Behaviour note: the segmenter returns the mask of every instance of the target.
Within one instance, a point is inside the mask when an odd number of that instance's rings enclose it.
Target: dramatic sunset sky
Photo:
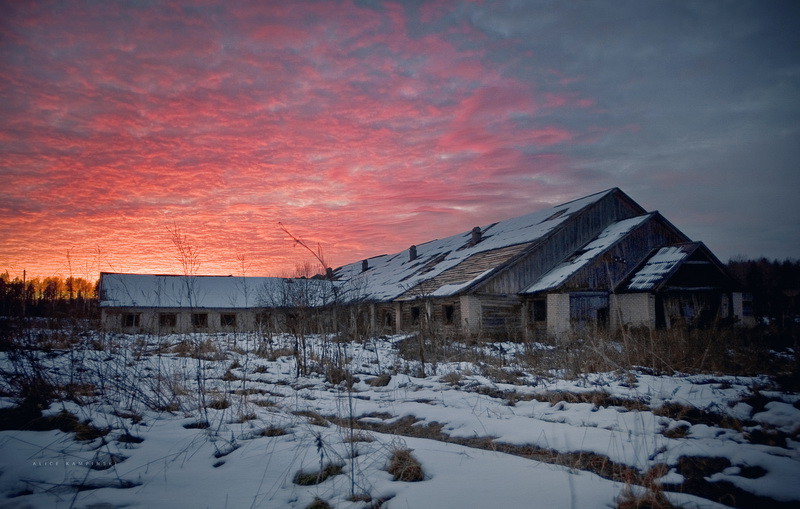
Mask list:
[[[168,229],[177,227],[199,251],[200,273],[259,275],[287,275],[311,256],[280,230],[278,223],[320,249],[333,267],[542,208],[617,186],[649,210],[658,210],[691,237],[705,242],[724,261],[735,255],[800,258],[800,1],[503,1],[375,2],[369,1],[62,1],[0,1],[0,271],[46,276],[60,274],[95,278],[99,271],[180,273]]]

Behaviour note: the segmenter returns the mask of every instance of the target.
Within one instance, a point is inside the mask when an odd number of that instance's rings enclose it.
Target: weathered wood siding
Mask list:
[[[685,242],[689,239],[657,214],[626,235],[604,254],[582,268],[561,285],[560,289],[569,291],[584,290],[588,291],[597,290],[611,291],[643,262],[648,255],[656,248],[668,244]]]
[[[475,295],[480,299],[481,305],[481,316],[480,329],[483,333],[496,334],[502,334],[508,337],[512,338],[519,335],[521,331],[521,303],[519,298],[515,296]]]
[[[474,291],[484,294],[507,295],[517,294],[593,239],[604,229],[612,223],[647,213],[642,208],[619,193],[611,193],[581,212],[570,218],[563,224],[539,241],[531,246],[507,267],[501,269],[495,277],[483,284],[478,285]]]

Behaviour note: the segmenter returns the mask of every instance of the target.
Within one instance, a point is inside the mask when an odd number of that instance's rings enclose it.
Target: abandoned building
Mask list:
[[[226,331],[270,329],[275,330],[291,330],[300,321],[307,326],[318,319],[317,310],[322,310],[335,299],[333,284],[326,280],[259,277],[155,275],[135,274],[100,273],[99,302],[101,313],[101,324],[105,330],[128,332],[174,333],[194,331]]]
[[[704,244],[692,241],[659,213],[647,211],[616,187],[541,211],[475,228],[462,234],[413,245],[403,252],[369,258],[329,271],[326,279],[313,279],[318,298],[304,301],[307,306],[339,308],[339,317],[347,316],[353,327],[378,334],[429,327],[448,332],[508,334],[533,338],[586,328],[703,326],[713,323],[726,322],[749,325],[748,302],[719,261]],[[236,327],[255,328],[257,317],[289,303],[286,286],[295,283],[281,278],[212,278],[201,284],[206,300],[189,300],[187,282],[179,276],[101,275],[101,306],[104,326],[125,330],[137,320],[146,320],[151,329],[157,320],[174,327],[194,324],[197,307],[208,310],[207,328],[230,327],[229,319],[222,316],[237,313]],[[182,299],[160,299],[169,276]],[[149,287],[131,282],[138,277],[154,278]],[[242,297],[242,288],[250,288],[251,301]],[[136,292],[124,291],[125,283],[136,287]]]

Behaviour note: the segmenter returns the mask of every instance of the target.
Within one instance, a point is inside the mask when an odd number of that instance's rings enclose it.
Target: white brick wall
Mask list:
[[[462,325],[462,329],[465,331],[476,331],[480,328],[481,322],[481,303],[476,297],[469,295],[464,295],[460,297],[460,306]]]
[[[732,295],[733,316],[738,319],[737,325],[747,327],[754,327],[756,323],[754,316],[744,316],[743,293],[739,292],[734,292]]]
[[[548,294],[546,298],[547,312],[547,330],[549,334],[559,335],[570,330],[570,299],[569,294]]]
[[[634,293],[630,294],[612,294],[610,301],[611,327],[615,329],[622,325],[637,326],[645,326],[651,328],[655,328],[655,296],[648,293]]]

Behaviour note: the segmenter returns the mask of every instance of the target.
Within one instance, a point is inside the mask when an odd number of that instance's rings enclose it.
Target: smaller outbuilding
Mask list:
[[[107,330],[132,333],[138,332],[165,333],[200,331],[214,332],[219,331],[254,330],[269,327],[275,330],[291,329],[301,317],[307,321],[311,315],[331,304],[337,298],[334,284],[330,281],[318,279],[258,277],[159,275],[109,273],[100,274],[99,297],[102,327]],[[301,316],[305,311],[310,316]]]

